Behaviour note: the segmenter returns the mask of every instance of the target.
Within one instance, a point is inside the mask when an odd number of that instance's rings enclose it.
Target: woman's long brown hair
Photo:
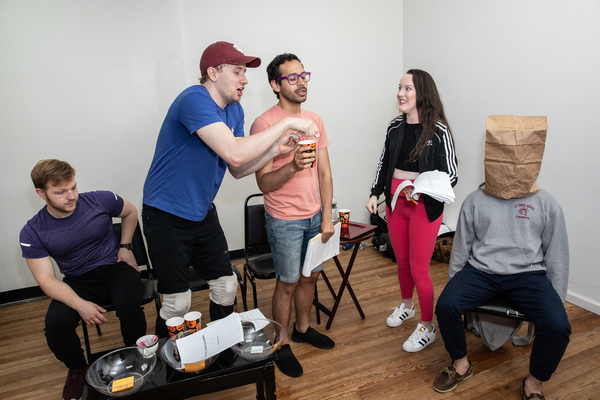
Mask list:
[[[405,73],[412,75],[414,87],[416,92],[416,103],[419,119],[419,123],[423,129],[422,134],[415,147],[409,156],[409,162],[417,161],[426,148],[429,141],[432,140],[435,133],[436,123],[441,122],[448,127],[448,132],[452,138],[449,125],[446,119],[443,106],[435,82],[429,73],[418,69],[410,69]]]

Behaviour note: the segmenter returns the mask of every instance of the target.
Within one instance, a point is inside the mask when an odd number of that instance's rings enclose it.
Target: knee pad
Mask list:
[[[224,276],[217,279],[211,280],[208,281],[211,291],[209,296],[212,301],[217,304],[224,306],[229,306],[234,304],[235,298],[237,293],[238,285],[237,279],[235,274],[228,276]]]
[[[185,313],[189,311],[191,304],[191,290],[186,290],[188,291],[182,293],[166,294],[163,295],[162,307],[160,311],[160,316],[165,320],[174,317],[183,317]]]

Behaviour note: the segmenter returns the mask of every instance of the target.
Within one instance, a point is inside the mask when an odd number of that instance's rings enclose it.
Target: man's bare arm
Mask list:
[[[298,140],[290,138],[291,134],[287,134],[279,138],[277,142],[272,145],[267,151],[257,158],[249,162],[238,167],[228,166],[230,172],[234,178],[238,179],[258,171],[266,165],[275,157],[281,154],[285,154],[298,148],[297,141]]]
[[[46,295],[53,299],[61,302],[77,311],[85,322],[89,325],[94,324],[101,324],[107,322],[107,319],[102,315],[106,310],[95,304],[81,298],[72,290],[70,286],[56,278],[54,271],[54,267],[49,257],[34,259],[27,258],[26,261],[29,268],[40,287]]]
[[[235,168],[252,161],[262,155],[273,146],[279,152],[279,148],[276,143],[284,133],[290,129],[301,132],[303,136],[313,136],[318,133],[318,129],[312,121],[299,118],[285,118],[272,125],[272,126],[259,133],[247,137],[237,138],[233,135],[230,129],[222,122],[217,122],[206,126],[200,129],[195,133],[216,153],[231,166]]]
[[[322,220],[321,224],[322,242],[324,243],[328,241],[335,231],[332,220],[332,209],[333,187],[330,163],[327,148],[319,150],[317,164],[319,180],[319,189],[321,202]]]
[[[132,203],[125,199],[123,199],[124,203],[122,213],[117,217],[121,218],[121,243],[131,243],[137,224],[137,209]],[[128,250],[125,248],[119,248],[117,258],[117,262],[124,261],[140,273],[140,271],[132,251]]]
[[[280,188],[293,177],[296,173],[308,168],[314,160],[310,155],[310,153],[303,153],[301,148],[298,148],[295,153],[293,158],[289,163],[274,171],[272,171],[272,161],[267,163],[263,168],[256,172],[256,177],[259,188],[263,193],[274,191]]]

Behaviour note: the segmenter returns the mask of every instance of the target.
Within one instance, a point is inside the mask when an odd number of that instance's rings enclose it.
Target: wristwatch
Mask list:
[[[120,244],[120,248],[125,248],[130,251],[132,250],[132,245],[131,243],[128,243],[124,244]]]

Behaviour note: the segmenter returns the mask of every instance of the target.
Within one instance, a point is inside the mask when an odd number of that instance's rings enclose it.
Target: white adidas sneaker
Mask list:
[[[431,333],[426,327],[419,323],[414,331],[408,339],[404,342],[403,346],[403,350],[407,352],[417,352],[423,349],[428,345],[434,341],[436,337],[436,330],[434,325]]]
[[[386,325],[390,327],[397,327],[401,325],[404,320],[411,318],[415,316],[415,309],[414,302],[411,309],[406,309],[404,302],[398,307],[391,308],[395,311],[386,319]]]

